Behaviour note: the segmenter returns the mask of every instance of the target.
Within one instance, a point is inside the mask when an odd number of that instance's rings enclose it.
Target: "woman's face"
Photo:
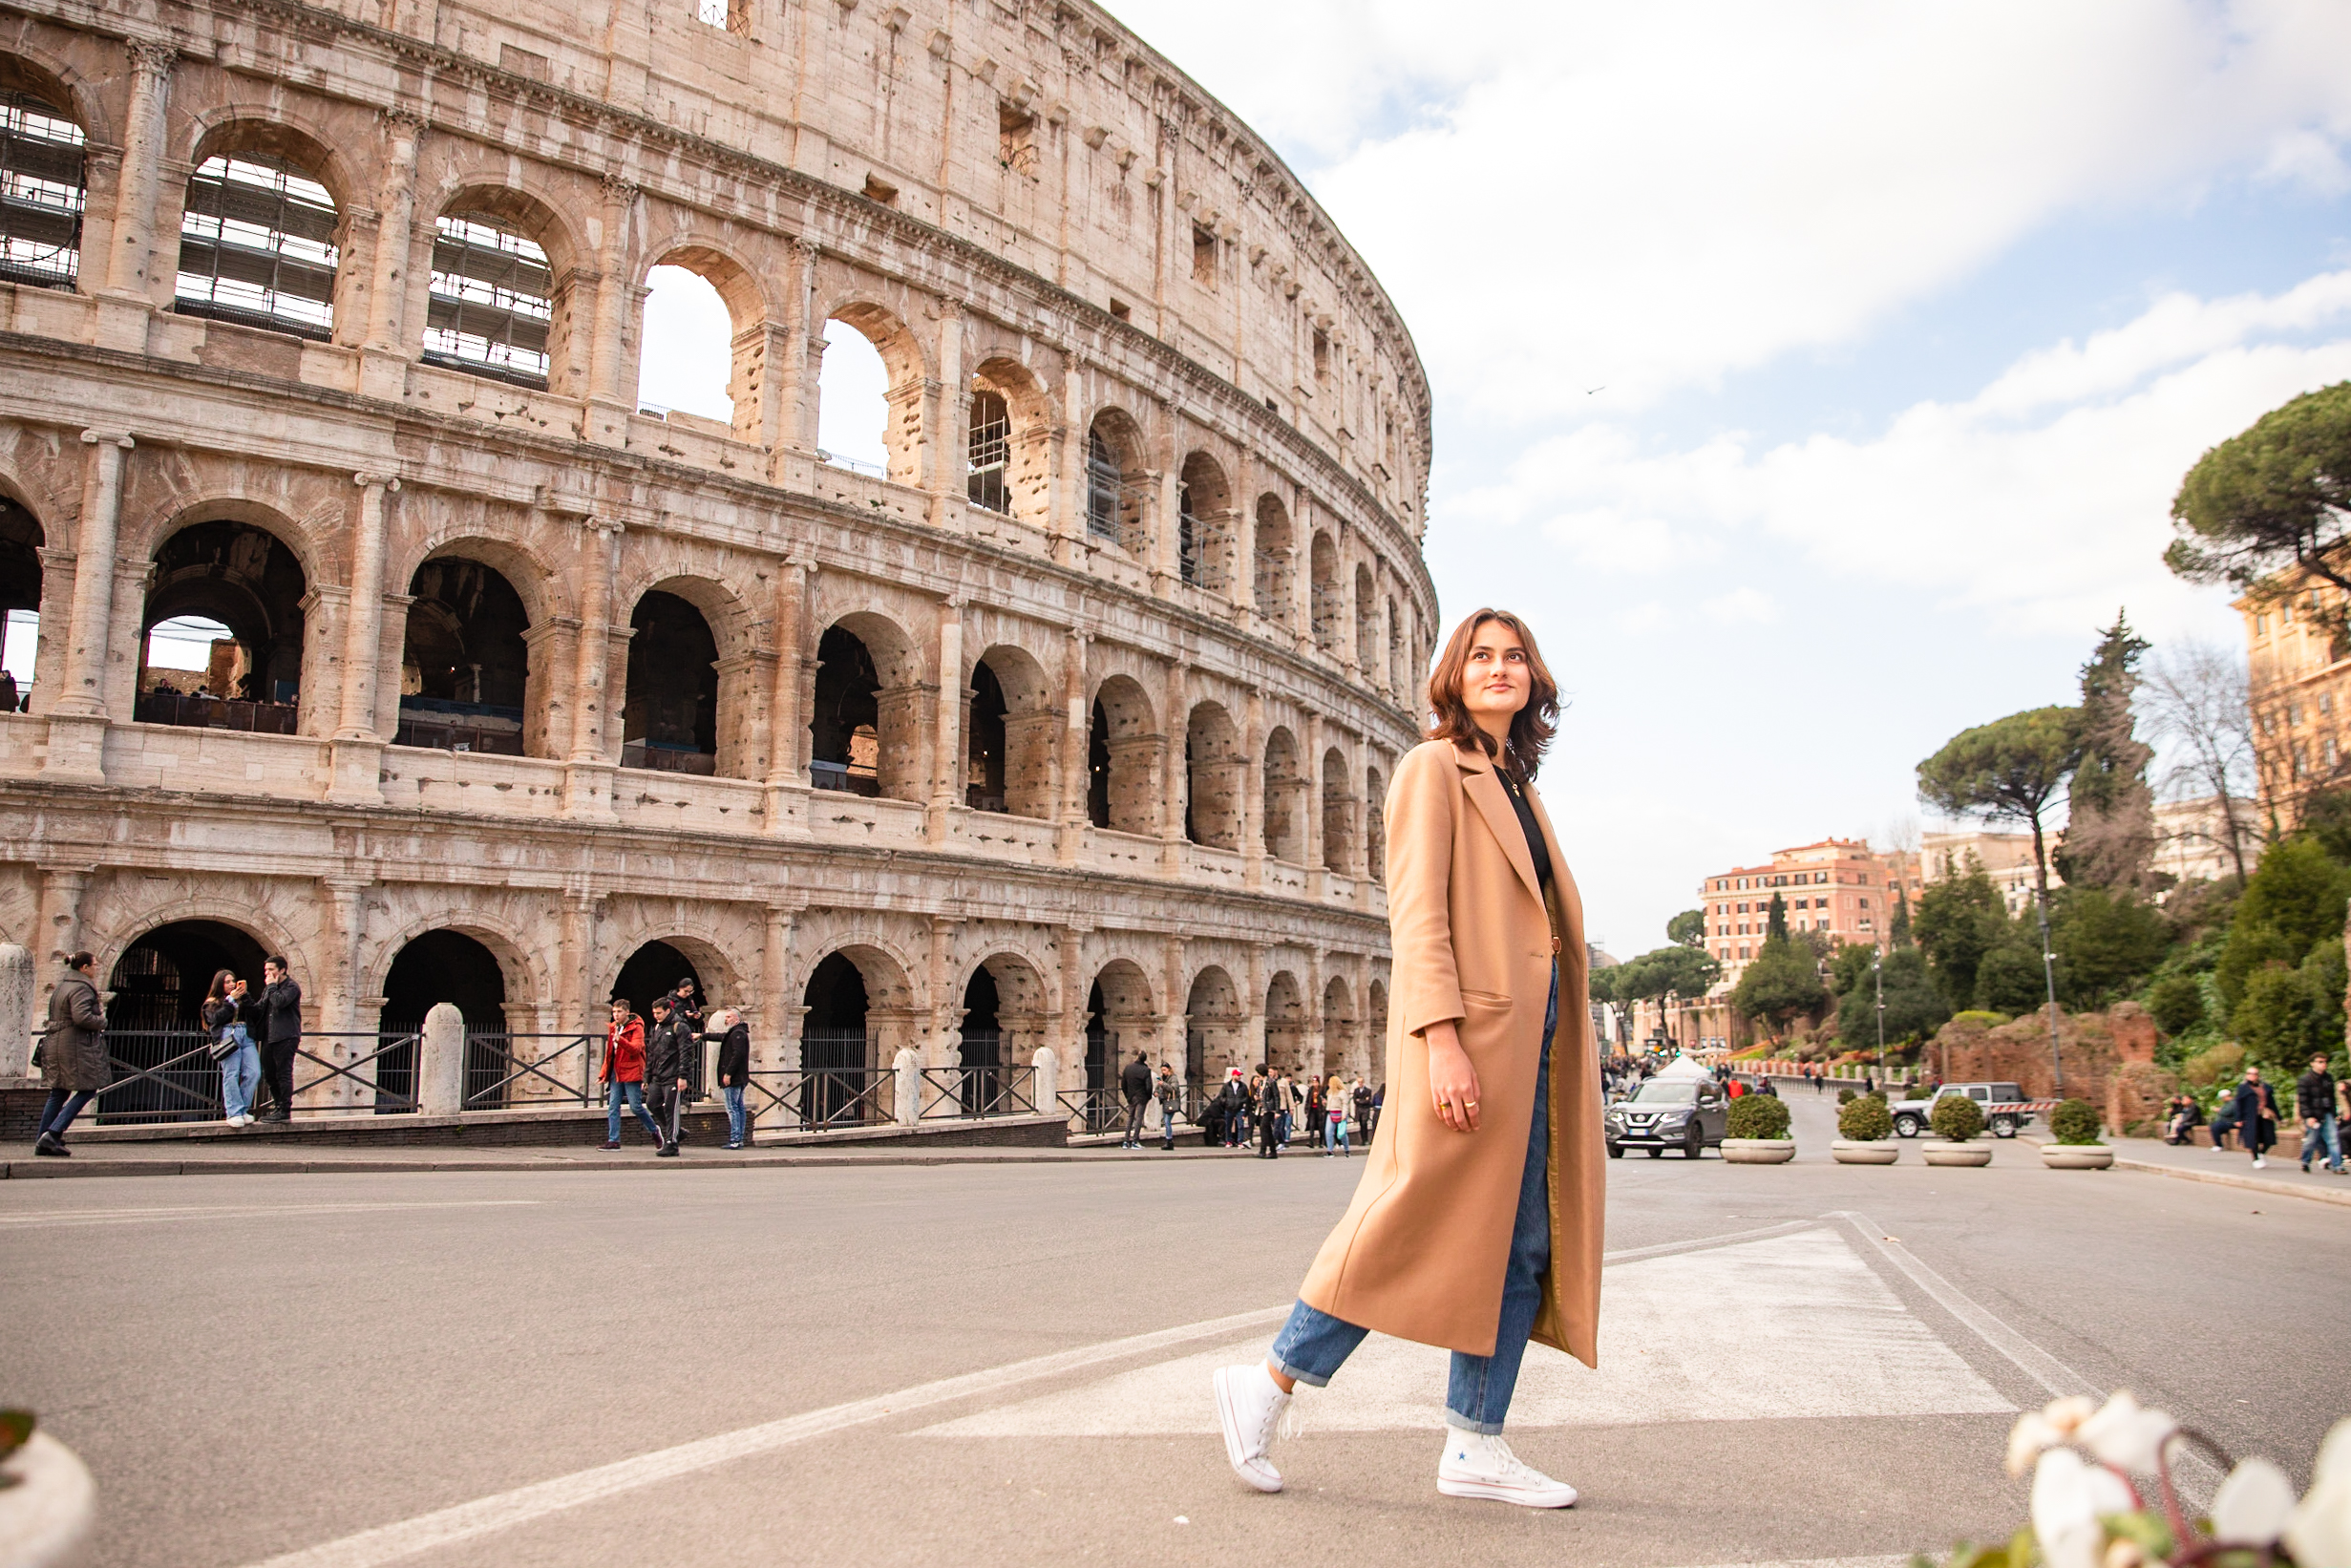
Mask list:
[[[1500,621],[1489,621],[1475,629],[1463,674],[1463,700],[1474,719],[1499,718],[1506,721],[1525,707],[1531,694],[1531,671],[1520,637],[1508,625]]]

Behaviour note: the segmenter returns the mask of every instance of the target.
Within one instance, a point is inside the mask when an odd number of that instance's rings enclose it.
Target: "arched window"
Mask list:
[[[1263,765],[1261,823],[1263,851],[1275,858],[1295,863],[1303,861],[1303,818],[1299,810],[1299,795],[1304,785],[1296,741],[1287,727],[1277,726],[1268,733],[1263,749]]]
[[[637,398],[640,412],[663,415],[675,412],[732,425],[736,411],[732,391],[735,326],[725,298],[712,283],[684,265],[658,265],[647,271]]]
[[[1291,624],[1290,561],[1292,542],[1288,512],[1278,497],[1266,493],[1257,503],[1253,561],[1254,605],[1260,617],[1284,627]]]
[[[1003,686],[988,663],[984,659],[974,666],[966,738],[965,802],[972,810],[1006,813],[1006,700]]]
[[[84,133],[64,112],[42,96],[20,90],[0,90],[0,281],[37,286],[72,289],[77,278],[86,191]]]
[[[540,390],[548,386],[550,324],[553,313],[553,278],[545,250],[505,219],[482,212],[451,212],[436,219],[423,356],[428,362]]]
[[[1336,548],[1328,533],[1316,533],[1310,550],[1312,630],[1318,650],[1335,654],[1340,650],[1345,610],[1345,593],[1340,582]]]
[[[1366,680],[1376,679],[1379,664],[1377,630],[1379,610],[1373,578],[1368,566],[1359,562],[1355,573],[1353,604],[1356,635],[1356,665]]]
[[[970,503],[1007,516],[1011,510],[1009,473],[1011,425],[1008,406],[1004,396],[992,391],[979,390],[972,395],[967,460],[967,497]]]
[[[321,340],[331,336],[339,218],[329,192],[296,164],[265,152],[247,151],[206,158],[188,181],[180,235],[174,311]]]
[[[818,439],[820,459],[834,465],[879,477],[887,477],[889,460],[890,376],[881,351],[858,326],[837,319],[826,322],[823,336],[825,347],[819,370]]]
[[[701,610],[685,599],[664,591],[648,590],[632,612],[623,724],[622,766],[710,775],[716,773],[718,684],[716,642]]]
[[[413,574],[404,639],[396,745],[517,755],[525,754],[524,724],[529,655],[525,636],[529,621],[522,601],[503,574],[480,562],[454,556],[428,561]]]
[[[1128,415],[1110,410],[1094,419],[1088,433],[1086,473],[1086,509],[1088,536],[1132,552],[1140,552],[1144,540],[1144,504],[1147,483],[1141,469],[1139,433]]]
[[[1324,752],[1322,784],[1323,856],[1325,870],[1344,873],[1349,870],[1351,860],[1353,798],[1347,791],[1349,770],[1345,754],[1334,747]]]
[[[1179,490],[1179,561],[1183,582],[1216,593],[1227,593],[1230,587],[1228,560],[1233,523],[1232,498],[1221,469],[1206,453],[1195,452],[1184,460]]]
[[[290,548],[266,531],[241,521],[222,519],[194,524],[170,535],[158,549],[143,616],[136,716],[138,722],[290,734],[297,732],[307,586],[302,566]]]
[[[43,578],[40,554],[46,536],[36,517],[4,495],[0,495],[0,712],[31,711],[32,689],[36,669]]]

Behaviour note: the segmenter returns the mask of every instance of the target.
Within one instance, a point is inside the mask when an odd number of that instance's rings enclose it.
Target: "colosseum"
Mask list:
[[[1134,1053],[1200,1080],[1239,1062],[1367,1070],[1385,1024],[1382,782],[1408,745],[1438,609],[1422,556],[1430,392],[1406,326],[1361,259],[1265,141],[1112,17],[1082,0],[663,0],[584,9],[544,0],[159,0],[134,8],[8,0],[0,23],[0,577],[13,689],[0,724],[0,939],[29,948],[44,993],[66,952],[94,950],[122,1078],[100,1121],[211,1116],[185,1033],[210,973],[284,953],[306,990],[300,1108],[323,1115],[413,1109],[418,1021],[438,1001],[464,1014],[469,1109],[513,1108],[580,1083],[609,996],[646,1000],[683,976],[751,1020],[766,1127],[882,1119],[873,1082],[921,1069],[921,1115],[971,1115],[1049,1047],[1072,1114]],[[728,420],[640,401],[649,273],[694,273],[725,304]],[[861,465],[818,444],[827,345],[879,353],[870,420],[887,461]],[[159,659],[166,637],[210,642],[195,666]]]

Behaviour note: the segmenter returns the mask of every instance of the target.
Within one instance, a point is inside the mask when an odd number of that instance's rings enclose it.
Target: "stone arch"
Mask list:
[[[887,378],[883,443],[887,456],[886,476],[892,482],[912,485],[921,483],[923,442],[926,436],[923,403],[929,371],[928,359],[917,335],[897,313],[869,297],[852,296],[834,304],[824,316],[826,322],[838,321],[859,332],[880,356]]]
[[[1051,399],[1029,368],[1010,356],[999,355],[984,358],[973,374],[966,443],[966,494],[971,504],[1006,515],[1041,530],[1048,525],[1051,496]]]
[[[1245,1061],[1245,1013],[1237,985],[1225,966],[1211,964],[1203,966],[1193,977],[1186,1003],[1186,1081],[1198,1085],[1219,1081],[1236,1066],[1246,1070],[1250,1064]]]
[[[259,987],[265,948],[244,923],[210,918],[148,923],[114,956],[103,957],[107,1056],[132,1071],[107,1075],[118,1079],[96,1096],[95,1121],[109,1122],[216,1120],[221,1113],[221,1073],[203,1048],[201,1006],[214,974],[224,967]]]
[[[556,203],[532,190],[527,170],[516,170],[506,180],[460,180],[452,181],[434,215],[434,239],[423,330],[423,359],[446,368],[540,390],[574,395],[584,381],[585,364],[574,364],[574,327],[590,315],[592,286],[581,277],[582,247]]]
[[[1375,681],[1380,667],[1380,653],[1378,636],[1378,604],[1375,581],[1367,563],[1358,562],[1354,575],[1353,610],[1355,628],[1355,663],[1365,681]]]
[[[1349,789],[1352,771],[1344,749],[1334,746],[1324,751],[1321,772],[1322,851],[1324,870],[1346,873],[1353,863],[1353,808],[1356,802]]]
[[[519,922],[483,908],[438,908],[422,910],[384,935],[369,935],[358,966],[363,996],[384,997],[393,964],[406,946],[426,933],[436,929],[455,932],[480,943],[498,959],[505,984],[504,1005],[511,1020],[527,1009],[547,1009],[555,1003],[555,983],[544,957],[543,935],[534,936]]]
[[[89,143],[115,144],[102,129],[99,97],[60,62],[27,52],[0,53],[0,102],[18,124],[12,161],[4,172],[17,204],[11,221],[11,235],[29,243],[10,265],[10,282],[72,291],[80,280],[88,188],[86,161]]]
[[[1240,850],[1243,814],[1241,793],[1246,767],[1239,731],[1223,705],[1212,700],[1194,705],[1187,722],[1185,748],[1187,786],[1187,837],[1196,843],[1225,850]]]
[[[1324,1038],[1324,1059],[1319,1070],[1324,1080],[1334,1074],[1345,1074],[1352,1070],[1360,1044],[1352,986],[1344,974],[1332,974],[1324,985],[1322,1007]]]
[[[20,33],[0,55],[0,92],[21,93],[38,98],[63,113],[91,139],[105,145],[119,145],[118,132],[107,116],[105,98],[75,67],[63,58],[43,50]]]
[[[878,611],[853,611],[835,618],[818,637],[811,715],[811,782],[815,787],[911,801],[923,799],[927,783],[921,773],[922,701],[926,694],[920,650],[901,626]]]
[[[1087,1003],[1085,1053],[1086,1084],[1090,1091],[1113,1090],[1120,1066],[1133,1055],[1148,1053],[1155,1039],[1152,985],[1142,964],[1131,958],[1114,957],[1101,964],[1091,981]]]
[[[251,901],[207,894],[177,898],[160,904],[142,904],[137,914],[113,926],[85,927],[80,943],[94,954],[97,973],[111,976],[127,952],[143,940],[172,925],[191,923],[215,924],[231,928],[257,946],[260,958],[282,953],[293,965],[297,980],[307,980],[311,975],[306,948],[284,920]]]
[[[1318,650],[1335,655],[1341,651],[1345,619],[1345,594],[1341,579],[1337,547],[1328,531],[1316,531],[1310,545],[1312,632]]]
[[[993,643],[974,660],[966,695],[965,752],[965,804],[1028,818],[1050,820],[1059,795],[1059,751],[1066,714],[1057,709],[1055,685],[1037,657],[1012,642]]]
[[[1183,459],[1179,482],[1177,556],[1181,581],[1210,592],[1229,596],[1231,589],[1231,554],[1238,528],[1238,515],[1224,470],[1209,453],[1195,450]]]
[[[1303,864],[1305,853],[1303,797],[1306,783],[1296,738],[1286,726],[1276,725],[1267,734],[1263,750],[1262,845],[1265,853],[1277,859]]]
[[[150,582],[139,614],[136,715],[140,722],[294,733],[325,696],[314,689],[318,665],[310,619],[316,608],[313,575],[299,544],[306,533],[271,509],[244,500],[202,503],[184,509],[152,535]],[[150,635],[158,625],[186,617],[226,625],[237,650],[224,664],[217,651],[208,669],[159,674],[148,667]],[[182,687],[225,688],[200,695]]]
[[[1366,875],[1373,881],[1385,884],[1385,779],[1381,769],[1375,764],[1366,768],[1364,816],[1366,846]]]
[[[1088,813],[1093,826],[1117,832],[1154,837],[1159,832],[1160,799],[1159,778],[1167,749],[1146,689],[1132,675],[1114,674],[1098,684],[1091,707],[1088,744]]]
[[[392,744],[469,750],[498,754],[547,754],[542,722],[532,734],[532,696],[544,700],[546,658],[532,659],[531,616],[522,596],[505,573],[461,550],[440,551],[419,563],[409,579],[403,631],[398,722]]]
[[[1284,628],[1292,625],[1292,575],[1294,564],[1294,540],[1288,510],[1279,496],[1269,492],[1260,496],[1256,503],[1253,540],[1253,604],[1260,616]]]
[[[0,477],[0,653],[14,652],[38,666],[37,653],[46,580],[41,554],[49,540],[36,512],[18,498],[14,487]],[[29,710],[31,692],[18,690],[13,675],[0,676],[0,711]],[[32,638],[32,647],[24,647],[21,639]]]
[[[796,1089],[787,1087],[787,1110],[805,1127],[843,1126],[890,1120],[896,1108],[886,1080],[877,1076],[892,1068],[900,1051],[918,1048],[920,1025],[904,959],[869,941],[852,939],[830,946],[816,956],[801,985],[794,1053],[802,1075]]]
[[[1265,1066],[1274,1072],[1301,1070],[1303,1066],[1308,1021],[1300,977],[1285,967],[1271,973],[1264,1001]]]
[[[724,241],[682,232],[656,249],[649,246],[636,282],[647,287],[654,268],[673,266],[693,274],[715,291],[729,315],[727,396],[731,404],[731,431],[736,439],[756,442],[768,425],[768,400],[781,395],[779,368],[769,365],[767,325],[779,318],[759,269]]]
[[[1149,484],[1145,461],[1146,444],[1139,425],[1126,410],[1112,407],[1098,412],[1089,425],[1084,458],[1084,510],[1088,539],[1116,546],[1138,557],[1146,553],[1148,542],[1147,514]]]
[[[178,208],[179,242],[173,311],[319,340],[330,339],[349,287],[340,265],[348,232],[353,179],[346,161],[319,138],[282,118],[246,116],[232,108],[197,137]]]
[[[749,652],[750,617],[740,598],[727,585],[708,576],[679,574],[662,577],[637,591],[632,599],[624,704],[622,765],[738,778],[757,773],[757,738],[750,731],[759,674]]]
[[[1042,972],[1028,956],[1001,948],[977,961],[964,978],[961,993],[962,1009],[952,1044],[954,1066],[961,1069],[960,1100],[964,1113],[979,1114],[1006,1110],[1011,1079],[1005,1070],[1027,1067],[1045,1042],[1049,1016],[1048,990]]]

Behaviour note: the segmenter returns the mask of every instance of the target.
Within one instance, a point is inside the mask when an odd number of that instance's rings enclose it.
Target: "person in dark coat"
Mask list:
[[[1162,1120],[1162,1151],[1167,1152],[1175,1150],[1176,1125],[1181,1114],[1183,1087],[1174,1074],[1172,1064],[1163,1064],[1154,1087]]]
[[[263,1078],[273,1104],[256,1120],[288,1122],[293,1103],[292,1073],[301,1037],[301,988],[291,977],[284,956],[272,955],[265,961],[263,992],[247,999],[244,1014],[260,1049]]]
[[[656,1152],[658,1157],[678,1157],[681,1149],[674,1130],[682,1094],[687,1086],[685,1028],[668,996],[656,998],[651,1005],[654,1024],[646,1045],[646,1085],[661,1147]]]
[[[2277,1141],[2278,1113],[2274,1090],[2262,1080],[2258,1067],[2247,1067],[2234,1096],[2236,1128],[2240,1138],[2251,1153],[2253,1166],[2265,1167],[2265,1152]]]
[[[1138,1052],[1121,1069],[1119,1081],[1126,1111],[1126,1121],[1121,1149],[1140,1149],[1145,1111],[1153,1096],[1153,1081],[1148,1064]]]
[[[1286,1095],[1282,1080],[1268,1072],[1262,1079],[1259,1096],[1258,1118],[1261,1158],[1278,1158]]]
[[[745,1098],[750,1066],[750,1039],[748,1028],[739,1011],[726,1007],[715,1020],[723,1029],[716,1066],[716,1074],[729,1115],[730,1138],[726,1148],[737,1151],[748,1144],[749,1115]]]
[[[2296,1081],[2297,1112],[2304,1130],[2299,1159],[2303,1170],[2309,1172],[2315,1155],[2323,1155],[2332,1174],[2343,1175],[2344,1169],[2336,1112],[2338,1083],[2330,1071],[2328,1054],[2320,1052],[2312,1054],[2309,1069]]]
[[[95,959],[89,951],[79,951],[70,956],[66,974],[56,983],[50,996],[47,1030],[40,1047],[44,1080],[50,1091],[38,1123],[34,1151],[40,1156],[66,1157],[71,1154],[63,1145],[67,1129],[97,1091],[105,1088],[110,1074],[104,1013],[94,980]]]

